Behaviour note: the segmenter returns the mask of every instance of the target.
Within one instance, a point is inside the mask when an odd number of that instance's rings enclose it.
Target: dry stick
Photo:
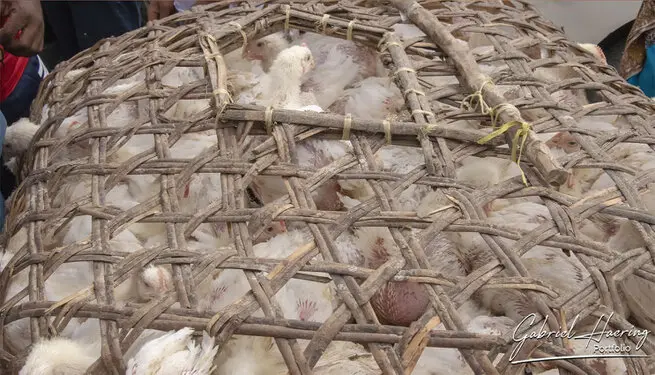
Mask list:
[[[310,340],[322,324],[317,322],[269,318],[247,317],[242,324],[234,333],[242,335],[263,336]],[[505,345],[507,341],[496,335],[471,333],[464,331],[440,331],[432,331],[428,337],[428,347],[459,348],[482,350],[490,350],[495,347]],[[347,323],[336,336],[334,341],[350,341],[363,344],[374,343],[397,344],[407,328],[405,327]],[[169,308],[166,312],[159,315],[151,324],[152,329],[167,331],[187,326],[200,330],[204,329],[213,314],[207,312],[178,308]],[[132,316],[140,307],[129,304],[123,307],[107,305],[87,304],[75,313],[78,318],[97,318],[116,319],[122,315]],[[7,322],[11,323],[23,318],[43,315],[54,301],[28,303],[13,307],[8,311]]]
[[[119,374],[126,370],[122,357],[121,349],[118,342],[118,327],[115,321],[108,321],[100,319],[101,340],[101,361],[108,373]],[[95,297],[100,304],[113,303],[113,286],[107,284],[107,276],[111,274],[111,265],[99,262],[92,262],[94,279],[93,283]],[[92,228],[91,235],[94,251],[101,253],[108,253],[108,236],[106,227],[107,221],[92,217]],[[104,204],[104,180],[103,176],[91,175],[91,198],[94,205]],[[91,146],[91,157],[94,162],[102,162],[106,157],[106,139],[97,138]],[[98,106],[87,106],[89,127],[103,127],[104,118],[100,115]],[[89,83],[89,92],[97,92],[100,84],[96,79]],[[110,44],[106,42],[101,46],[101,50],[109,49]],[[104,63],[104,59],[100,58],[98,64]]]
[[[464,142],[475,142],[488,134],[479,130],[459,129],[448,127],[445,123],[430,124],[430,128],[426,130],[425,125],[421,125],[411,122],[398,122],[390,121],[390,134],[395,135],[410,135],[417,136],[424,132],[430,136],[446,138]],[[319,127],[344,129],[344,115],[333,114],[276,109],[272,112],[272,121],[278,123],[289,123]],[[258,127],[262,127],[265,120],[265,113],[262,106],[242,105],[228,105],[221,116],[221,120],[232,121],[254,121]],[[352,117],[350,121],[350,130],[385,134],[385,128],[382,120],[370,120]],[[498,145],[502,144],[499,140],[493,139],[489,144]]]
[[[454,64],[460,74],[458,78],[471,93],[480,90],[484,101],[492,108],[503,105],[514,109],[500,112],[498,116],[502,123],[508,123],[513,122],[524,123],[519,111],[508,103],[493,85],[484,85],[489,80],[482,72],[467,47],[450,33],[445,25],[440,22],[428,11],[413,0],[392,0],[393,5],[402,12],[437,45],[438,45]],[[536,137],[534,132],[530,131],[524,147],[523,153],[550,184],[557,187],[567,180],[569,174],[557,161],[549,151],[548,147]],[[518,129],[512,127],[506,133],[506,139],[510,146]]]

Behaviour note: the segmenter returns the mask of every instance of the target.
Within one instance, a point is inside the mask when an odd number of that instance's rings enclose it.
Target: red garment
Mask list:
[[[0,102],[4,101],[14,90],[23,74],[29,62],[29,58],[16,56],[8,53],[0,45],[0,49],[4,55],[4,58],[0,66]]]
[[[28,64],[30,58],[15,56],[5,51],[3,47],[0,44],[0,56],[2,56],[2,60],[0,62],[0,102],[6,100],[16,87]],[[0,27],[3,26],[7,19],[7,16],[0,18]],[[23,30],[19,30],[15,37],[18,38]]]

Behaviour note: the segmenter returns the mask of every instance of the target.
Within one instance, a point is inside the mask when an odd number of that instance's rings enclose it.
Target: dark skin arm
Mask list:
[[[150,0],[148,7],[148,21],[151,21],[164,18],[176,12],[173,0]]]
[[[164,18],[172,14],[176,13],[173,0],[150,0],[148,7],[148,21],[151,21]],[[220,0],[196,0],[195,5],[202,5],[212,3]]]
[[[0,0],[0,6],[2,18],[6,18],[4,24],[0,29],[0,43],[6,51],[17,56],[23,56],[27,57],[32,56],[40,52],[43,48],[44,28],[44,24],[40,1],[38,0]]]

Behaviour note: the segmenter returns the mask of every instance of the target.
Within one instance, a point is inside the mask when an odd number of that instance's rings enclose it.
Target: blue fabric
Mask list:
[[[646,48],[646,57],[641,71],[628,79],[627,82],[635,86],[638,86],[644,93],[647,97],[655,97],[655,45],[652,45]]]
[[[36,97],[41,82],[47,73],[47,70],[38,56],[31,57],[21,78],[12,92],[6,100],[0,104],[0,110],[3,114],[7,124],[11,125],[19,119],[23,117],[29,117],[31,103]]]
[[[54,34],[57,41],[57,46],[62,59],[67,60],[76,54],[92,46],[102,39],[113,36],[118,36],[143,26],[143,9],[140,1],[52,1],[48,0],[41,2],[44,15],[46,20]]]
[[[7,125],[4,115],[0,111],[0,155],[2,152],[2,145],[4,141],[5,134]],[[4,197],[0,193],[0,232],[4,226],[5,214],[5,210]],[[0,176],[0,184],[2,184],[2,180]]]

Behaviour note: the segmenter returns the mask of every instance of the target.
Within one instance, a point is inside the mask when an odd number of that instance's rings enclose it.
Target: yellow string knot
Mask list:
[[[318,23],[318,27],[322,28],[321,29],[322,34],[326,34],[327,23],[330,16],[329,14],[324,14],[321,19]]]
[[[499,111],[498,111],[493,121],[494,122],[493,127],[495,130],[491,133],[477,141],[478,144],[484,144],[505,133],[513,127],[518,126],[520,127],[514,135],[512,140],[511,155],[511,160],[518,165],[524,185],[528,186],[527,179],[520,165],[523,149],[531,128],[530,123],[512,120],[496,128],[495,124]]]
[[[353,28],[356,21],[357,20],[352,20],[348,23],[347,28],[347,40],[350,41],[352,40],[353,34]]]
[[[288,32],[289,31],[290,23],[290,13],[291,9],[290,5],[287,4],[282,7],[285,11],[285,19],[284,28],[285,32]]]
[[[484,88],[487,84],[493,85],[493,82],[489,79],[482,84],[479,90],[465,97],[461,103],[461,109],[475,112],[479,106],[480,111],[483,115],[487,115],[491,114],[491,107],[485,102],[483,97],[482,92]]]
[[[426,137],[429,136],[430,132],[435,129],[439,126],[437,123],[429,123],[419,129],[419,133],[417,137],[420,141],[422,137]]]

